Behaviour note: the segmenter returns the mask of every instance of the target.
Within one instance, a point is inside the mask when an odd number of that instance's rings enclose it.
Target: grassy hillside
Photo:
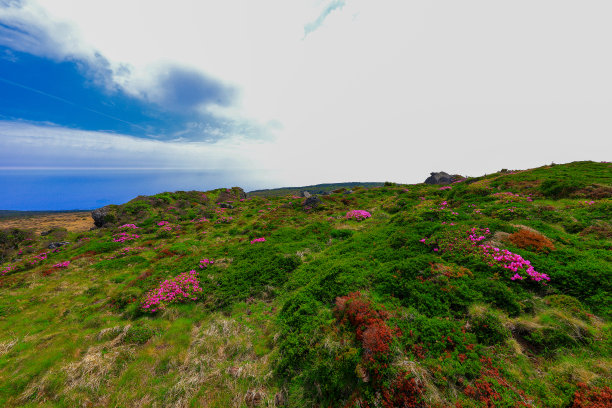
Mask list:
[[[321,206],[304,206],[297,196],[241,198],[240,189],[158,194],[108,208],[105,227],[79,234],[57,228],[46,236],[15,229],[0,232],[0,406],[185,407],[484,407],[612,407],[611,351],[612,283],[612,164],[577,162],[461,180],[448,186],[389,185],[321,196]],[[52,242],[69,242],[55,249],[47,249]]]
[[[307,191],[312,194],[318,194],[329,193],[335,190],[344,189],[349,189],[359,187],[369,188],[382,186],[385,183],[379,182],[347,182],[345,183],[333,183],[321,184],[298,187],[285,187],[273,189],[256,190],[248,192],[248,197],[278,197],[288,195],[299,195],[303,191]]]

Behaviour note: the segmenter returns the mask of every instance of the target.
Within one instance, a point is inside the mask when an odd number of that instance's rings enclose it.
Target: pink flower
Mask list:
[[[345,218],[348,219],[354,219],[358,221],[360,221],[371,217],[371,215],[368,211],[362,210],[352,210],[346,213]]]

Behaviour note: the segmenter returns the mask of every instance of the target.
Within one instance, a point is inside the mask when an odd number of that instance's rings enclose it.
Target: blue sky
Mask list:
[[[175,1],[126,2],[118,0],[76,2],[69,0],[0,0],[0,180],[5,194],[0,197],[0,209],[56,209],[95,208],[102,203],[127,201],[136,195],[183,189],[206,189],[236,185],[249,189],[346,181],[373,181],[422,182],[432,170],[475,176],[505,168],[525,168],[577,160],[610,161],[612,122],[608,119],[612,106],[612,55],[601,50],[609,48],[611,3],[604,1],[575,2],[540,0],[501,4],[483,0],[422,2],[347,0]]]

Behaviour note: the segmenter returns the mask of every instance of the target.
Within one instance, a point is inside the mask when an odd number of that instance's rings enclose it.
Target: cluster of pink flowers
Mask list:
[[[233,217],[229,216],[230,217],[222,216],[215,221],[216,224],[223,223],[228,223],[232,221],[233,219]]]
[[[43,261],[47,259],[47,254],[48,253],[44,252],[37,255],[34,255],[30,261],[30,264],[34,265],[40,261]]]
[[[530,263],[530,261],[524,259],[521,255],[513,253],[504,249],[495,248],[489,245],[480,245],[484,258],[490,261],[488,266],[499,266],[516,273],[510,280],[525,279],[517,272],[525,272],[533,281],[541,281],[543,280],[550,281],[550,277],[546,274],[537,272]]]
[[[595,204],[595,201],[591,200],[592,201],[587,201],[581,202],[586,205],[591,205]]]
[[[471,242],[475,244],[485,239],[485,235],[489,235],[491,233],[490,232],[489,228],[479,229],[475,227],[474,227],[467,231],[468,235],[468,238]]]
[[[159,226],[163,226],[169,224],[169,222],[167,221],[161,221],[156,224]]]
[[[214,263],[214,261],[215,260],[206,258],[207,259],[204,259],[199,262],[199,266],[201,269],[205,268]]]
[[[2,276],[10,272],[15,270],[15,267],[11,265],[7,265],[2,269],[0,271],[0,276]]]
[[[442,186],[444,187],[440,187],[439,190],[448,190],[452,189],[452,186]]]
[[[461,237],[453,234],[449,237],[438,242],[440,248],[435,247],[434,252],[445,251],[455,251],[473,253],[480,256],[489,266],[493,267],[497,266],[511,271],[515,273],[510,280],[521,280],[525,278],[519,273],[524,273],[535,281],[550,281],[549,275],[543,273],[537,272],[533,267],[528,260],[524,259],[521,255],[513,253],[507,250],[494,247],[488,244],[480,244],[490,233],[489,228],[480,228],[474,227],[466,231],[467,235],[467,239]],[[420,242],[427,244],[427,238],[422,238]]]
[[[259,237],[261,238],[257,238],[250,241],[251,245],[252,244],[259,242],[264,242],[267,240],[263,237]]]
[[[141,307],[146,311],[155,312],[159,309],[164,307],[168,304],[182,302],[189,300],[197,300],[197,294],[202,292],[202,289],[197,278],[198,274],[194,269],[190,271],[182,273],[170,280],[165,280],[156,288],[147,293]]]
[[[115,242],[123,242],[140,238],[140,236],[135,234],[130,234],[126,232],[122,232],[118,234],[117,234],[113,240]]]
[[[192,223],[197,223],[208,222],[210,221],[206,218],[204,217],[200,217],[202,218],[196,219],[191,220]]]
[[[58,263],[54,265],[53,266],[53,267],[58,268],[66,268],[70,265],[70,261],[65,261],[63,262]]]
[[[358,221],[360,221],[371,217],[371,215],[368,211],[362,210],[352,210],[346,213],[345,218],[348,219],[354,219]]]
[[[137,229],[140,227],[138,227],[134,224],[125,224],[118,227],[121,229]]]

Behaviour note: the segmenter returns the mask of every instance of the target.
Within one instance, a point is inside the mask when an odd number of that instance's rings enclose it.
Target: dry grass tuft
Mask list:
[[[192,340],[188,350],[178,368],[178,380],[166,395],[167,406],[180,408],[189,406],[204,384],[210,390],[218,390],[201,396],[198,401],[199,405],[206,406],[215,402],[209,399],[223,396],[231,401],[228,406],[237,407],[246,406],[274,406],[274,396],[267,391],[272,371],[268,354],[260,357],[255,353],[253,341],[254,330],[232,319],[216,316],[210,323],[192,327]]]

